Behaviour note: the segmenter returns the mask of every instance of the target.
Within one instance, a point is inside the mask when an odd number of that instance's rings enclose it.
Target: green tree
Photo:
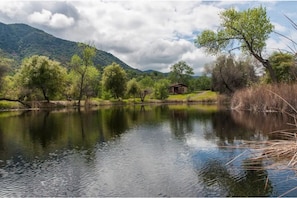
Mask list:
[[[79,46],[78,44],[80,50],[80,54],[76,54],[72,56],[71,61],[72,70],[76,72],[78,74],[79,78],[78,88],[79,92],[78,101],[78,106],[82,105],[81,104],[81,101],[83,97],[86,93],[85,91],[86,91],[85,87],[89,85],[87,85],[87,80],[86,80],[89,68],[93,66],[93,58],[95,57],[96,53],[96,52],[95,48],[85,44],[80,43]]]
[[[231,94],[235,92],[236,90],[247,86],[253,82],[255,82],[257,78],[255,74],[254,67],[250,64],[248,60],[245,60],[237,61],[231,56],[223,56],[225,55],[218,57],[216,61],[212,64],[211,68],[212,80],[212,85],[214,90],[220,92],[220,93]]]
[[[137,94],[138,95],[141,91],[140,87],[138,83],[134,77],[133,80],[132,78],[129,82],[128,80],[127,87],[127,94],[129,95],[133,95],[134,99],[135,102],[135,98]]]
[[[3,83],[3,79],[5,75],[6,75],[10,68],[13,61],[13,60],[5,58],[0,58],[0,90],[2,89],[4,84]]]
[[[140,89],[140,94],[141,102],[144,102],[145,98],[148,94],[152,93],[155,82],[150,76],[146,76],[139,81]]]
[[[291,53],[274,52],[269,58],[270,64],[271,62],[272,67],[275,72],[277,80],[277,82],[284,82],[288,83],[291,82],[296,81],[297,73],[297,68],[295,64],[294,55],[290,54]],[[270,76],[267,76],[267,81],[270,82],[271,80]]]
[[[97,68],[93,66],[89,66],[88,70],[86,72],[84,77],[84,81],[82,89],[81,89],[84,95],[88,98],[92,96],[97,96],[100,88],[100,74]],[[81,78],[81,75],[73,70],[71,70],[68,76],[68,88],[67,93],[68,97],[70,97],[79,98]]]
[[[51,60],[45,56],[39,56],[35,55],[31,57],[24,59],[19,72],[19,81],[21,86],[30,90],[32,94],[35,90],[39,90],[42,92],[43,98],[49,102],[51,98],[56,97],[58,93],[63,93],[65,84],[66,77],[67,73],[65,68],[61,67],[60,63],[56,61]]]
[[[141,88],[150,88],[148,87],[152,88],[154,85],[155,81],[149,76],[144,76],[146,77],[141,78],[141,80],[139,80],[139,85],[140,83]]]
[[[255,58],[266,68],[273,82],[277,82],[276,76],[274,71],[271,65],[269,60],[263,57],[263,51],[266,45],[266,41],[269,37],[269,34],[273,31],[274,27],[271,23],[266,13],[266,9],[262,7],[253,8],[242,11],[238,11],[233,8],[223,11],[220,15],[221,20],[221,24],[217,32],[210,30],[206,30],[197,36],[195,43],[197,47],[204,47],[208,53],[213,54],[217,54],[225,51],[229,52],[236,49],[241,49],[242,51],[252,55]]]
[[[188,85],[192,75],[194,74],[193,69],[188,65],[187,65],[185,61],[179,61],[179,62],[175,64],[170,67],[171,71],[169,77],[172,82],[177,83],[182,83]]]
[[[168,88],[170,83],[169,82],[167,79],[163,79],[159,80],[159,81],[155,83],[154,88],[154,95],[156,99],[164,100],[164,99],[168,98],[169,94],[169,92]]]
[[[205,76],[207,75],[204,75],[200,76],[196,78],[191,80],[190,82],[190,86],[192,90],[210,90],[211,88],[212,83],[211,81],[211,77]]]
[[[103,74],[102,77],[102,85],[104,90],[106,91],[110,91],[110,92],[114,98],[119,99],[119,98],[124,96],[127,86],[127,75],[125,71],[119,64],[113,63],[112,64],[104,68]]]

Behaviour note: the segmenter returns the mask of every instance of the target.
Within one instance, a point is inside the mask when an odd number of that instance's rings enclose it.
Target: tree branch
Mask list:
[[[15,99],[5,98],[0,98],[0,101],[7,101],[14,102],[18,102],[25,106],[29,108],[30,108],[32,107],[28,104],[24,102],[19,99]]]

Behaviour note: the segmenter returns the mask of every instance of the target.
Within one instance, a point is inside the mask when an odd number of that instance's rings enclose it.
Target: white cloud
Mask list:
[[[74,24],[74,19],[72,17],[68,17],[63,14],[55,13],[54,16],[53,14],[49,23],[50,26],[56,28],[62,28],[69,27]]]
[[[284,26],[278,23],[274,22],[272,24],[274,25],[275,31],[281,33],[286,33],[284,32],[288,31],[287,27]]]
[[[71,26],[74,24],[74,20],[72,17],[68,17],[63,14],[58,13],[52,14],[53,13],[45,9],[41,9],[43,10],[40,12],[35,12],[28,16],[28,20],[30,23],[43,25],[48,26],[59,29],[60,28],[66,28]]]
[[[206,28],[215,30],[219,22],[219,12],[223,10],[212,5],[205,5],[198,2],[175,2],[170,1],[156,2],[146,2],[130,1],[120,2],[109,1],[103,2],[85,1],[80,3],[72,2],[80,14],[80,19],[77,23],[77,31],[72,31],[71,35],[74,40],[80,39],[84,42],[89,41],[93,41],[99,49],[105,50],[115,55],[131,66],[143,70],[154,69],[165,72],[169,72],[169,67],[183,58],[184,54],[191,63],[197,67],[203,68],[205,61],[200,60],[206,55],[201,55],[196,58],[193,56],[199,56],[198,52],[202,53],[202,50],[197,50],[194,46],[193,40],[196,36],[197,32]],[[63,36],[69,38],[68,30]],[[199,71],[202,69],[197,69],[194,71]],[[198,62],[194,64],[197,59]]]
[[[6,20],[10,22],[22,22],[44,30],[56,36],[69,40],[89,43],[93,43],[100,49],[109,52],[118,57],[132,67],[144,70],[153,69],[164,72],[168,72],[170,66],[181,60],[186,61],[189,65],[193,67],[196,74],[201,72],[205,64],[213,60],[214,58],[205,54],[202,50],[195,47],[193,41],[199,32],[208,29],[216,30],[220,24],[219,13],[225,9],[232,7],[236,7],[236,9],[243,9],[247,7],[253,7],[262,4],[271,6],[267,10],[272,17],[276,30],[289,36],[293,36],[293,32],[289,34],[287,25],[277,20],[283,16],[283,13],[294,13],[293,3],[272,3],[253,1],[208,1],[204,2],[200,1],[184,1],[180,0],[166,1],[147,1],[143,0],[139,1],[135,0],[130,1],[96,1],[92,0],[62,1],[55,0],[44,3],[40,1],[23,1],[19,0],[11,1],[0,1],[0,20]],[[282,39],[274,36],[269,39],[267,45],[268,49],[277,48],[283,48],[287,46]],[[289,8],[291,12],[284,12]],[[294,21],[294,16],[290,15]]]
[[[43,9],[42,10],[41,12],[35,12],[27,17],[29,18],[28,19],[30,23],[44,24],[48,24],[51,19],[52,13],[50,11]]]

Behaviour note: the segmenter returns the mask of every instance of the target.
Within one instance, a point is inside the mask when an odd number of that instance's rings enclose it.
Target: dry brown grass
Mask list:
[[[257,112],[269,112],[273,111],[288,112],[293,112],[293,110],[297,105],[297,84],[276,84],[274,85],[260,85],[247,88],[237,91],[233,96],[231,100],[231,108],[235,110],[247,110]]]
[[[292,175],[291,179],[297,180],[297,137],[296,135],[297,129],[290,131],[279,131],[273,132],[278,136],[283,138],[277,140],[257,141],[246,141],[238,147],[247,149],[245,151],[228,162],[226,165],[230,164],[238,158],[243,155],[249,155],[249,159],[244,162],[245,170],[273,170],[280,171],[284,170],[291,171],[295,172],[295,175]],[[297,186],[278,196],[281,197],[285,196],[291,192],[297,190]],[[267,177],[266,184],[269,178]]]
[[[241,146],[253,149],[253,157],[251,157],[251,162],[256,162],[256,163],[265,161],[270,163],[264,163],[266,164],[264,168],[269,169],[282,169],[297,170],[297,140],[295,132],[281,131],[277,131],[278,135],[283,137],[277,140],[259,141],[248,141],[244,142]],[[249,165],[253,165],[252,163]]]
[[[287,114],[291,119],[290,128],[275,131],[269,134],[275,138],[273,140],[259,141],[245,141],[239,146],[242,148],[247,148],[248,151],[251,151],[249,159],[245,164],[246,169],[253,170],[261,170],[265,169],[276,170],[289,170],[295,172],[294,178],[297,179],[297,109],[296,111],[297,103],[297,84],[279,84],[275,85],[263,85],[245,89],[236,92],[231,100],[231,108],[237,110],[247,110],[257,112],[268,112],[275,111]],[[279,196],[284,196],[293,191],[297,190],[297,186]],[[231,160],[231,161],[236,159],[237,157]]]

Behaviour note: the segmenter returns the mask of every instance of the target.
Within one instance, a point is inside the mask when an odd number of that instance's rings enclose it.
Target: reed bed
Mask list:
[[[243,147],[247,147],[253,150],[252,155],[250,159],[249,164],[244,164],[248,167],[256,168],[255,164],[256,165],[261,162],[265,162],[263,167],[258,168],[273,169],[278,169],[297,170],[297,144],[296,133],[284,132],[278,132],[284,139],[280,140],[256,141],[248,141],[244,142],[241,146]]]
[[[242,156],[248,156],[247,160],[244,161],[245,170],[261,171],[265,170],[286,171],[293,171],[294,173],[289,179],[297,180],[297,142],[296,129],[293,131],[280,131],[272,132],[279,136],[283,138],[277,140],[257,141],[245,141],[238,147],[247,149],[245,151],[228,162],[226,165],[230,164],[238,158]],[[285,196],[289,193],[297,190],[297,186],[278,196],[281,197]],[[270,178],[268,176],[266,179],[266,184]],[[267,184],[263,187],[267,189]]]
[[[243,89],[236,92],[233,96],[231,100],[231,108],[234,110],[242,110],[247,111],[245,110],[256,112],[274,112],[278,111],[283,112],[292,112],[293,108],[291,107],[297,107],[297,84],[275,84],[271,85],[259,85]]]
[[[291,126],[288,128],[272,132],[268,134],[274,138],[263,141],[245,141],[238,147],[242,148],[246,148],[251,154],[245,162],[244,165],[247,170],[287,170],[292,171],[296,174],[292,175],[293,180],[297,180],[297,107],[297,84],[276,84],[274,85],[260,85],[249,88],[242,89],[234,94],[231,100],[231,108],[234,110],[260,112],[281,112],[290,117],[291,123],[286,123]],[[293,191],[297,191],[297,186],[279,196],[284,196]],[[236,156],[233,160],[237,158]]]

